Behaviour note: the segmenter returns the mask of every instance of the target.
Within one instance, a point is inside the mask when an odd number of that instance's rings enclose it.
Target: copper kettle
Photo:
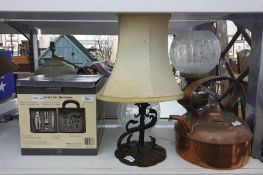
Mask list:
[[[247,163],[249,159],[251,151],[251,146],[252,134],[246,122],[236,116],[232,113],[216,109],[204,108],[201,110],[197,110],[193,109],[183,116],[174,115],[170,115],[170,119],[177,120],[179,124],[175,125],[176,135],[176,151],[185,160],[203,167],[217,169],[233,169],[241,167]],[[228,77],[224,77],[212,76],[214,77],[209,77],[196,81],[187,87],[184,94],[184,98],[188,105],[190,106],[192,102],[192,93],[196,90],[203,84],[212,81],[228,79]]]

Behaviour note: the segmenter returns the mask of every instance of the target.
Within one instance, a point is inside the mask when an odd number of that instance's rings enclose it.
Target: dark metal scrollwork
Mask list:
[[[117,144],[117,146],[119,150],[124,152],[128,150],[130,145],[131,139],[131,138],[133,135],[133,133],[139,132],[139,141],[137,146],[138,148],[138,152],[140,152],[140,147],[143,147],[144,145],[144,131],[152,127],[156,124],[157,120],[157,111],[151,108],[147,114],[147,110],[146,112],[148,106],[150,106],[150,104],[146,103],[136,103],[135,106],[136,104],[139,108],[139,113],[133,117],[137,118],[140,117],[140,121],[133,120],[133,119],[127,122],[126,127],[126,132],[123,133],[119,138]],[[155,144],[155,138],[150,136],[152,145],[154,148]],[[149,123],[145,124],[145,117],[150,118],[151,120]],[[122,144],[122,142],[127,136],[126,144]],[[134,125],[138,123],[139,121],[139,125],[135,126],[136,127],[131,127],[131,125]]]

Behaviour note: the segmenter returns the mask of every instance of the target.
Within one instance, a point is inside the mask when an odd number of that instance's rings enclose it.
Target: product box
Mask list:
[[[100,142],[103,132],[103,103],[96,99],[96,94],[105,82],[105,80],[102,76],[96,75],[67,75],[56,77],[46,77],[42,75],[38,75],[30,78],[18,79],[17,84],[19,119],[21,146],[21,151],[23,155],[93,155],[97,154]]]

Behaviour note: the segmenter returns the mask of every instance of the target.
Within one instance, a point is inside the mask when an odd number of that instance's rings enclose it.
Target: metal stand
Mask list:
[[[253,129],[254,133],[252,151],[252,157],[255,158],[260,159],[262,156],[263,129],[262,125],[263,121],[262,112],[263,114],[263,100],[262,102],[263,97],[262,90],[261,90],[263,83],[263,71],[262,67],[263,59],[262,53],[263,29],[262,25],[254,25],[254,26],[251,31],[252,33],[252,52],[249,69],[249,75],[248,84],[247,97],[246,114],[246,118],[249,124]]]
[[[133,166],[145,167],[152,166],[162,161],[166,158],[166,150],[162,147],[156,144],[155,138],[150,136],[151,142],[144,142],[144,131],[152,127],[156,124],[157,120],[157,114],[156,110],[152,109],[151,108],[147,114],[146,108],[151,105],[147,103],[135,103],[139,108],[139,113],[133,117],[141,119],[138,126],[132,127],[128,126],[136,124],[139,122],[135,120],[128,121],[126,125],[126,132],[121,135],[118,140],[117,144],[117,148],[115,152],[115,156],[123,163],[128,165]],[[135,132],[139,132],[139,141],[131,141],[131,138]],[[149,117],[151,120],[149,123],[145,124],[145,117]],[[122,140],[127,137],[126,143],[122,143]]]
[[[263,127],[262,128],[263,118],[262,114],[263,112],[263,94],[261,89],[263,85],[263,67],[262,69],[263,61],[263,54],[262,56],[263,48],[263,24],[262,26],[263,13],[257,14],[241,14],[231,15],[226,18],[233,20],[236,25],[241,26],[247,28],[251,31],[252,35],[251,41],[247,42],[250,44],[251,42],[251,58],[249,66],[249,72],[247,92],[246,107],[246,120],[248,123],[254,134],[253,140],[252,153],[252,157],[258,159],[263,159]],[[242,35],[247,38],[248,38],[243,30]]]

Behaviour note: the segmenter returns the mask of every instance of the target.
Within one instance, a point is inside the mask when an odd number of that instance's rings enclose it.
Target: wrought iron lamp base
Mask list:
[[[115,152],[115,156],[123,163],[131,166],[146,167],[152,166],[158,164],[158,163],[163,161],[166,157],[166,150],[162,147],[156,144],[152,144],[152,142],[144,142],[144,147],[139,147],[140,151],[138,153],[138,141],[132,141],[128,146],[127,143],[123,144],[121,144],[125,147],[129,147],[130,148],[126,151],[122,151],[117,148]]]
[[[119,138],[117,142],[117,148],[115,152],[115,155],[122,163],[133,166],[145,167],[152,166],[162,161],[166,158],[166,150],[162,147],[156,144],[155,138],[150,136],[151,142],[144,142],[144,131],[152,127],[156,124],[157,120],[157,111],[153,109],[149,109],[149,111],[146,109],[151,105],[147,103],[135,103],[139,108],[139,113],[133,117],[139,118],[139,121],[133,120],[128,121],[126,125],[126,131]],[[132,135],[137,132],[139,133],[139,141],[134,141],[136,140],[131,141]],[[145,123],[145,118],[150,118],[150,123]],[[121,142],[127,137],[126,144]]]

